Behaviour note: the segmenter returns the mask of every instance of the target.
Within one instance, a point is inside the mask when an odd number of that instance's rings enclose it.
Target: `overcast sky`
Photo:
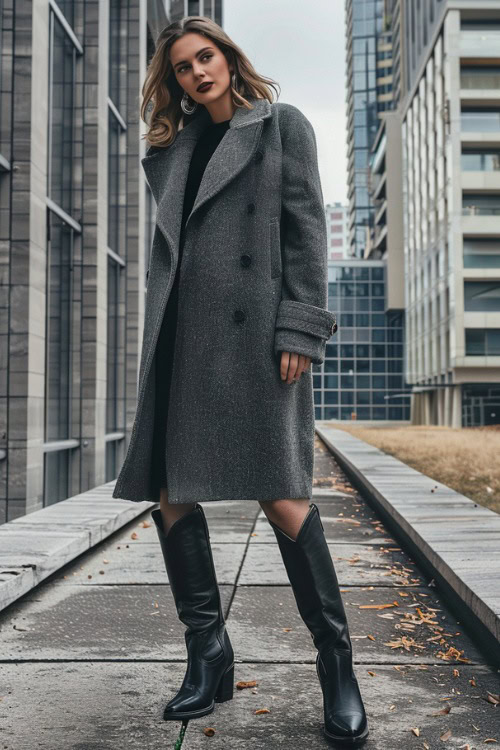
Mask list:
[[[243,50],[259,73],[272,78],[281,85],[280,101],[288,102],[298,107],[312,123],[316,134],[321,181],[325,203],[346,202],[346,148],[345,79],[344,0],[224,0],[224,12],[223,25],[226,32]]]

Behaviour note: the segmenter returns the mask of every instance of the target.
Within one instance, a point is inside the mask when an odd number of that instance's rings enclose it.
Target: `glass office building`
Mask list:
[[[346,260],[329,262],[328,308],[337,315],[338,329],[327,344],[325,362],[321,365],[312,365],[316,419],[363,420],[408,420],[410,415],[410,398],[403,374],[403,349],[404,313],[400,310],[386,312],[386,292],[385,263],[381,261]]]
[[[346,0],[346,45],[348,165],[349,233],[350,256],[363,258],[369,229],[373,222],[373,206],[368,187],[369,167],[369,154],[379,126],[378,114],[377,75],[378,68],[377,51],[377,39],[383,32],[384,0]]]

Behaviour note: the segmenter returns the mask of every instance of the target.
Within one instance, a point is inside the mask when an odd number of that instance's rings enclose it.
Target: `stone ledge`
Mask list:
[[[138,503],[111,498],[115,480],[113,481],[21,517],[0,526],[0,612],[35,587],[46,578],[79,556],[152,507],[150,502]]]
[[[500,515],[478,504],[443,484],[419,472],[393,457],[342,430],[331,428],[317,421],[316,432],[353,483],[420,564],[442,589],[459,620],[475,630],[498,663],[500,662]]]

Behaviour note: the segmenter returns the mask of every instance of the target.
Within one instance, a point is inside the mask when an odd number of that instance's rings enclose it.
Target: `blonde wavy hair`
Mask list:
[[[150,127],[144,138],[149,146],[166,147],[172,143],[178,133],[181,120],[183,127],[199,114],[202,105],[198,106],[193,115],[186,116],[181,109],[181,101],[184,91],[176,79],[170,60],[170,49],[175,41],[191,31],[207,37],[222,51],[229,65],[233,66],[236,79],[236,87],[231,86],[232,101],[236,107],[253,108],[245,97],[264,98],[273,101],[272,88],[277,95],[278,82],[258,74],[245,54],[231,39],[217,23],[208,18],[200,16],[188,16],[169,25],[162,30],[156,42],[156,48],[148,67],[142,90],[141,118]]]

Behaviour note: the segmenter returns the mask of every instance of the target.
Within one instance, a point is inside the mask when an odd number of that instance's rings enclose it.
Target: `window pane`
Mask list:
[[[491,151],[476,150],[472,151],[466,151],[462,153],[461,162],[463,171],[496,171],[500,170],[500,151]]]
[[[461,128],[463,132],[495,132],[500,130],[500,110],[495,109],[470,110],[463,108],[461,118]]]
[[[72,212],[73,169],[74,117],[74,104],[73,95],[75,80],[74,72],[75,50],[67,35],[53,13],[51,13],[52,32],[50,41],[51,63],[49,82],[50,89],[49,136],[49,178],[48,195],[70,215]]]
[[[125,330],[123,313],[120,315],[120,266],[112,259],[108,257],[108,299],[107,348],[107,384],[106,407],[106,432],[124,431],[125,427],[124,374],[125,370],[125,339],[124,334]]]
[[[461,79],[460,84],[462,89],[495,89],[500,88],[500,68],[497,66],[462,66],[461,71]]]
[[[500,267],[500,240],[496,239],[482,238],[464,238],[463,245],[463,263],[465,268],[483,268],[492,267],[496,268]]]
[[[49,451],[44,454],[44,507],[69,498],[69,481],[71,450],[62,450],[60,451]]]
[[[490,282],[464,282],[464,311],[479,311],[483,312],[494,311],[500,311],[500,283],[494,281]]]
[[[70,437],[69,418],[71,373],[70,346],[71,322],[71,303],[72,293],[71,278],[72,247],[73,237],[72,230],[54,214],[50,212],[50,240],[48,244],[48,257],[46,299],[46,358],[45,441],[66,439]]]
[[[121,133],[121,127],[110,110],[108,120],[108,246],[119,255],[123,255],[125,251],[125,210],[126,206],[125,183],[126,160],[124,151],[125,145],[125,133]]]

